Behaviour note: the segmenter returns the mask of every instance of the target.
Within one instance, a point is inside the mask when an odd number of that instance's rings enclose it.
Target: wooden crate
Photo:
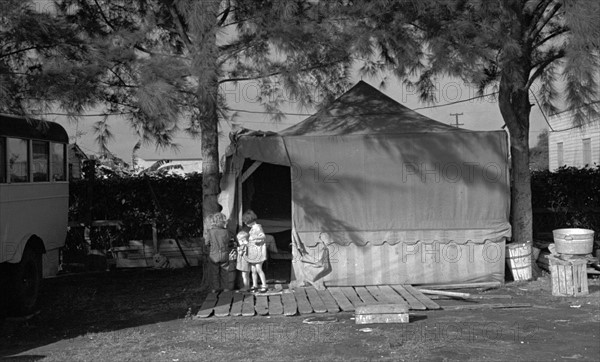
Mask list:
[[[371,305],[364,305],[356,307],[355,312],[355,324],[393,323],[409,323],[408,305],[404,304],[373,304]]]
[[[587,268],[587,259],[581,258],[567,260],[563,260],[551,255],[548,258],[551,275],[552,293],[555,296],[575,296],[586,295],[589,293],[588,288],[586,266]]]

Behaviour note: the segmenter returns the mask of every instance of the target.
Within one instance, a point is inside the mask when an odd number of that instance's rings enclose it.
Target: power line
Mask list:
[[[499,92],[494,92],[492,93],[486,94],[443,104],[414,108],[413,111],[419,110],[436,108],[443,107],[466,102],[473,100],[490,96],[497,94]],[[256,114],[279,114],[293,116],[311,116],[314,114],[306,113],[280,112],[257,111],[240,109],[228,109],[228,111],[232,111],[245,113]],[[76,116],[78,117],[86,117],[109,116],[116,116],[134,113],[136,112],[122,112],[120,113],[110,113],[88,114],[82,114]],[[53,113],[39,113],[45,115],[52,115],[75,116],[74,114],[51,112]],[[243,122],[256,123],[267,123],[265,122],[257,122],[245,121]],[[389,114],[387,113],[371,113],[374,114]],[[328,116],[331,117],[342,117],[341,115],[339,116]]]
[[[420,110],[424,109],[437,108],[451,105],[465,102],[480,98],[484,98],[485,97],[494,95],[500,93],[497,91],[491,93],[473,97],[463,100],[456,101],[440,105],[427,106],[425,107],[415,108],[412,110]]]
[[[535,93],[530,90],[530,92],[534,98],[535,102],[536,100],[537,105],[541,112],[545,121],[552,132],[554,132],[555,131],[549,122],[544,111],[543,110],[536,96],[535,97]]]
[[[286,115],[305,116],[312,116],[312,114],[304,113],[298,113],[278,112],[274,112],[260,111],[256,111],[237,109],[228,109],[229,111],[233,111],[246,113],[259,114],[282,114]]]

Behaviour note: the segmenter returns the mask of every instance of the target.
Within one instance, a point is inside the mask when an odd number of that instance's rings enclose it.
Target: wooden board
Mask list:
[[[328,287],[328,290],[337,303],[343,312],[344,311],[354,311],[355,309],[354,307],[348,298],[347,298],[339,287]]]
[[[282,304],[281,295],[274,295],[268,297],[269,306],[268,307],[270,316],[271,315],[279,315],[283,314],[284,309]]]
[[[409,292],[423,304],[429,309],[435,310],[436,309],[441,309],[441,307],[423,294],[411,285],[404,285],[404,288]]]
[[[349,300],[355,308],[358,306],[363,305],[364,303],[356,293],[355,289],[351,287],[340,287],[340,289],[343,293]]]
[[[428,289],[437,289],[446,290],[457,289],[480,288],[500,288],[503,283],[494,281],[495,282],[478,282],[470,283],[450,284],[446,284],[428,285],[426,284],[418,286]]]
[[[378,286],[373,285],[366,287],[369,292],[379,302],[382,303],[394,303],[398,301],[398,299],[396,299],[390,294],[389,294],[390,291],[394,294],[398,296],[400,299],[400,303],[402,303],[405,301],[399,295],[390,288],[389,292],[388,293],[384,293],[382,287],[384,286]]]
[[[409,306],[408,302],[400,295],[391,288],[390,286],[386,285],[381,285],[383,286],[379,286],[380,291],[386,296],[387,300],[391,303],[399,304],[403,304],[407,305],[407,308]]]
[[[376,304],[366,305],[360,306],[356,308],[355,315],[366,314],[391,314],[408,313],[409,309],[408,305],[404,304]]]
[[[217,317],[224,317],[229,316],[229,312],[231,304],[232,298],[233,300],[233,292],[229,291],[225,292],[223,292],[219,295],[218,300],[214,308],[214,315]]]
[[[452,292],[440,290],[432,290],[420,288],[418,290],[429,297],[432,295],[445,296],[461,299],[471,298],[471,294],[469,293]]]
[[[283,305],[283,309],[284,315],[288,316],[292,316],[296,314],[297,312],[297,304],[293,293],[283,293],[281,296]]]
[[[365,304],[377,304],[378,302],[368,291],[365,287],[357,287],[353,287],[360,298],[364,303]]]
[[[380,303],[386,303],[388,302],[384,295],[380,291],[378,286],[374,285],[369,285],[365,286],[365,288],[373,297],[374,299]]]
[[[255,310],[257,314],[263,316],[268,314],[269,313],[268,306],[268,296],[256,295],[255,298]]]
[[[254,295],[250,294],[245,294],[242,306],[242,316],[254,316],[255,314],[254,301]]]
[[[398,314],[375,314],[355,315],[355,324],[366,324],[399,323],[409,323],[409,313],[402,313]]]
[[[206,298],[202,304],[196,316],[196,317],[203,318],[209,317],[212,314],[214,306],[216,305],[218,299],[216,293],[209,293]]]
[[[407,290],[401,285],[392,285],[391,288],[392,288],[397,292],[408,302],[410,309],[415,310],[425,310],[428,308],[422,303]]]
[[[465,300],[480,300],[499,299],[510,299],[514,298],[510,295],[471,295],[470,297]],[[428,295],[428,297],[432,300],[446,300],[453,299],[452,297],[440,295]]]
[[[293,293],[297,303],[298,311],[301,314],[309,314],[313,312],[313,310],[307,297],[304,288],[296,288]]]
[[[230,315],[233,316],[241,316],[242,314],[242,307],[244,295],[243,293],[234,293],[233,298],[233,299],[230,311]]]
[[[333,297],[327,289],[324,290],[318,290],[317,292],[321,298],[321,299],[325,305],[327,312],[332,313],[337,313],[341,310]]]
[[[466,310],[489,309],[496,309],[517,308],[528,308],[533,306],[528,303],[512,303],[508,304],[494,303],[489,304],[477,304],[459,305],[445,306],[441,309],[446,310]]]
[[[305,289],[308,299],[315,313],[323,313],[327,312],[327,309],[324,303],[318,294],[317,290],[313,287],[310,287]]]
[[[260,293],[256,293],[256,296],[270,296],[281,295],[282,293],[282,291],[266,291],[268,292]]]
[[[592,268],[588,267],[586,271],[588,273],[586,274],[593,275],[600,275],[600,271],[597,270]]]
[[[387,323],[409,323],[409,313],[408,315],[409,308],[406,303],[401,303],[399,304],[373,304],[360,306],[356,308],[355,315],[355,323],[358,324]]]

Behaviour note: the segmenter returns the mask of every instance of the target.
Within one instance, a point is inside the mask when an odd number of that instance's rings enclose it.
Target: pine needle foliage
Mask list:
[[[573,109],[575,125],[584,125],[599,119],[600,19],[600,2],[588,0],[409,0],[355,0],[348,3],[347,14],[357,35],[356,51],[366,60],[363,70],[367,75],[379,72],[393,74],[418,91],[423,101],[433,102],[437,81],[443,77],[457,77],[476,87],[481,95],[490,87],[498,91],[498,104],[511,137],[512,181],[512,205],[513,240],[532,241],[531,193],[529,166],[529,120],[532,103],[529,97],[531,93],[539,95],[542,107],[549,113],[555,112],[559,107]]]

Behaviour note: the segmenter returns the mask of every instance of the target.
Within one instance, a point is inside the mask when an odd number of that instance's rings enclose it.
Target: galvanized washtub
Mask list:
[[[557,253],[562,254],[583,255],[592,253],[594,236],[594,231],[589,229],[573,228],[565,228],[553,230],[553,236]]]

